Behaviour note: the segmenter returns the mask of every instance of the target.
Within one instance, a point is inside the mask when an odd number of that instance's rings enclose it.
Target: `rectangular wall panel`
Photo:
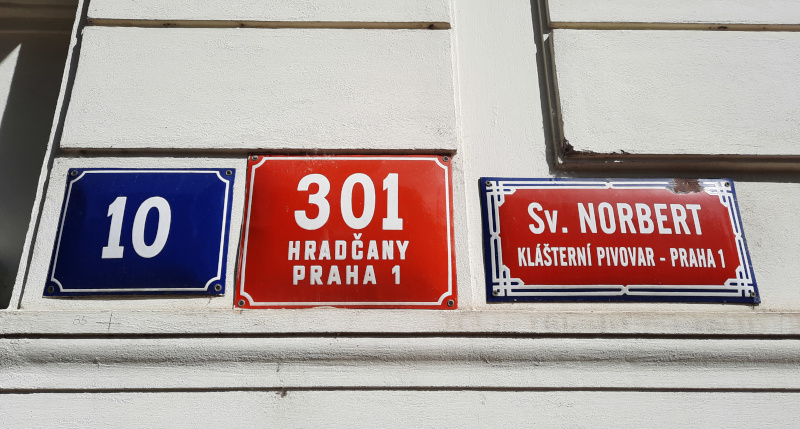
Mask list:
[[[800,81],[786,77],[796,76],[800,67],[800,34],[787,32],[625,31],[553,30],[555,66],[563,118],[564,136],[575,151],[596,153],[730,155],[800,155]]]
[[[795,0],[675,0],[671,1],[655,0],[612,0],[598,1],[576,0],[549,0],[550,20],[554,23],[572,23],[577,22],[610,23],[635,22],[648,23],[719,23],[742,24],[800,24],[800,11]]]
[[[5,394],[0,409],[8,427],[64,427],[67,421],[86,427],[117,427],[122,420],[143,427],[262,427],[444,427],[645,427],[649,428],[710,427],[740,428],[791,427],[799,416],[796,405],[800,399],[798,392],[743,392],[517,391],[351,390],[294,390],[290,388],[259,391],[187,392],[146,392]],[[45,408],[48,412],[31,412]]]
[[[63,148],[266,149],[408,149],[453,150],[456,146],[450,31],[404,30],[278,29],[238,29],[85,27],[83,34],[83,45],[61,143]]]
[[[241,0],[217,0],[198,2],[190,0],[167,1],[151,0],[93,0],[89,6],[88,15],[90,19],[183,20],[234,20],[287,21],[314,22],[319,21],[360,22],[450,22],[449,1],[445,0],[280,0],[255,1]]]

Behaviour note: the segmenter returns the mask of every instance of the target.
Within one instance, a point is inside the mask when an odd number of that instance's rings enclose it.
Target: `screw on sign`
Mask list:
[[[329,306],[359,308],[408,308],[457,309],[452,231],[451,176],[449,157],[425,156],[344,156],[298,157],[252,155],[249,159],[245,224],[241,247],[236,303],[241,308],[288,308]]]

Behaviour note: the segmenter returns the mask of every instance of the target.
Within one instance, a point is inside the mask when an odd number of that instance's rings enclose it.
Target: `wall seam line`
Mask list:
[[[86,21],[88,26],[122,27],[160,28],[251,28],[274,29],[302,28],[309,29],[379,29],[394,30],[399,29],[422,30],[448,30],[452,26],[447,22],[430,22],[426,21],[402,22],[370,22],[348,21],[271,21],[249,20],[168,20],[128,19],[96,18],[90,18]]]
[[[580,22],[576,21],[568,22],[562,22],[556,21],[550,23],[550,28],[555,29],[588,30],[642,30],[717,31],[760,32],[800,32],[800,24],[753,24],[731,23],[715,23],[711,22],[699,23],[674,23],[652,22]]]

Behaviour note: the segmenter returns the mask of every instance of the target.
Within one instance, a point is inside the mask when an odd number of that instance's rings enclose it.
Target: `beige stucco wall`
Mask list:
[[[205,412],[203,421],[269,425],[272,419],[298,426],[353,419],[355,425],[531,424],[537,420],[553,425],[679,425],[691,422],[714,426],[792,425],[800,384],[800,292],[797,286],[800,191],[795,170],[797,93],[794,6],[770,2],[788,13],[751,14],[752,2],[733,1],[722,9],[742,11],[724,16],[711,11],[652,10],[658,29],[620,29],[643,18],[614,18],[570,15],[572,1],[550,1],[555,30],[538,40],[537,5],[526,1],[345,2],[297,3],[295,7],[224,8],[212,1],[196,7],[99,0],[79,8],[91,22],[76,26],[69,72],[55,113],[64,133],[53,133],[10,309],[0,313],[0,389],[9,395],[0,408],[21,426],[58,422],[74,427],[118,418],[134,426],[144,412],[179,426]],[[87,166],[229,165],[253,150],[364,153],[445,153],[453,156],[453,197],[459,303],[457,311],[312,309],[235,311],[231,295],[213,298],[53,300],[40,298],[68,167]],[[735,180],[743,222],[762,299],[762,305],[590,303],[486,304],[478,179],[483,176],[705,177],[711,171]],[[580,150],[602,153],[644,153],[658,170],[637,170],[611,163],[594,163],[591,173],[575,169],[561,156],[560,132]],[[670,25],[703,23],[774,24],[767,32],[747,27],[729,31]],[[764,163],[768,155],[780,168],[719,167],[718,158],[745,155],[738,162]],[[736,109],[708,107],[710,94],[742,104]],[[687,169],[668,155],[688,154],[703,162]],[[621,97],[625,85],[645,94],[638,98]],[[24,411],[46,407],[49,414],[40,420]],[[649,61],[667,51],[676,61]],[[81,406],[94,410],[74,417]],[[626,9],[622,0],[607,7]]]

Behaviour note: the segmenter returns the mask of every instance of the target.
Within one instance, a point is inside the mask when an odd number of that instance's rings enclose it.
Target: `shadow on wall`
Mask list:
[[[69,34],[13,34],[0,34],[0,309],[8,307],[33,206],[38,179],[45,153],[57,100],[69,43]]]

